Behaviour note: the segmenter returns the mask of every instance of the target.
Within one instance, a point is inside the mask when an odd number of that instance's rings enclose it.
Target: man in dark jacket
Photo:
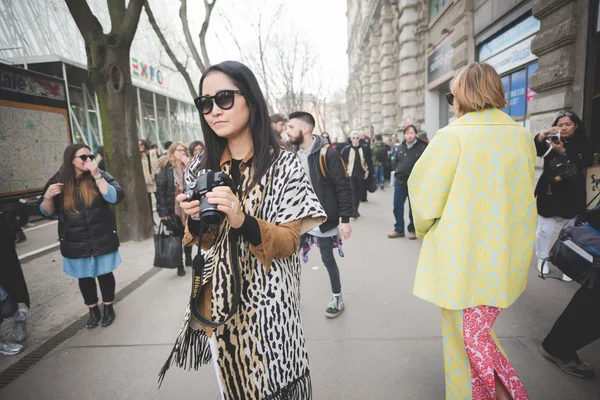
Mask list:
[[[353,213],[352,195],[349,178],[346,173],[346,169],[339,153],[323,141],[321,137],[312,134],[315,124],[315,120],[311,114],[304,112],[290,113],[287,133],[301,162],[307,173],[312,186],[328,217],[327,221],[304,236],[301,241],[303,259],[307,260],[306,254],[313,244],[318,244],[323,262],[328,271],[332,290],[332,297],[324,314],[330,318],[335,318],[343,311],[344,305],[341,290],[339,271],[333,252],[333,248],[337,248],[340,256],[343,256],[341,239],[346,241],[351,235],[350,217]]]
[[[408,125],[404,131],[404,137],[405,141],[398,147],[396,154],[395,184],[394,199],[394,210],[395,222],[394,231],[387,236],[390,238],[399,238],[405,236],[404,209],[404,204],[408,198],[409,203],[409,216],[410,222],[407,228],[408,232],[408,236],[410,240],[416,240],[416,236],[409,196],[407,183],[413,168],[417,161],[424,151],[427,145],[426,143],[418,139],[416,128],[412,125]]]

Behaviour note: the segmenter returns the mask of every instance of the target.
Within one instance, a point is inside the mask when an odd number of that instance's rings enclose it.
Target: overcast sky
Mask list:
[[[317,64],[316,69],[322,71],[323,81],[332,83],[335,88],[347,85],[347,35],[346,0],[285,0],[281,16],[277,22],[276,31],[283,36],[296,32],[309,43],[317,57]],[[260,6],[262,16],[270,23],[277,6],[282,0],[219,0],[209,33],[209,49],[213,62],[230,58],[239,59],[239,51],[223,26],[222,16],[224,13],[231,22],[238,41],[242,43],[255,37],[248,20],[256,22],[258,11],[246,8],[252,4]]]

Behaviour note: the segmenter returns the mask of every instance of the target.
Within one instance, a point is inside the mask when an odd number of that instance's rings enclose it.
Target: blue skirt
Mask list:
[[[116,269],[120,265],[121,261],[120,255],[118,251],[117,251],[103,255],[76,259],[64,257],[64,272],[70,276],[76,278],[93,278],[110,273]]]

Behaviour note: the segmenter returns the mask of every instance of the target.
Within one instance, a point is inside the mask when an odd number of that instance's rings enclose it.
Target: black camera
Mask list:
[[[200,172],[196,180],[188,185],[184,191],[189,201],[200,200],[200,219],[204,221],[207,227],[217,227],[222,224],[225,214],[218,210],[216,205],[210,204],[205,194],[211,192],[215,187],[222,186],[229,186],[235,195],[236,191],[232,178],[223,172],[214,172],[210,170],[205,170]]]

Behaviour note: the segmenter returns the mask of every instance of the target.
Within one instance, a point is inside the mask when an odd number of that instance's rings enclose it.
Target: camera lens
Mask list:
[[[224,214],[217,209],[217,206],[210,204],[205,196],[203,196],[200,201],[200,218],[205,221],[205,224],[210,227],[217,227],[221,225],[224,218]]]

